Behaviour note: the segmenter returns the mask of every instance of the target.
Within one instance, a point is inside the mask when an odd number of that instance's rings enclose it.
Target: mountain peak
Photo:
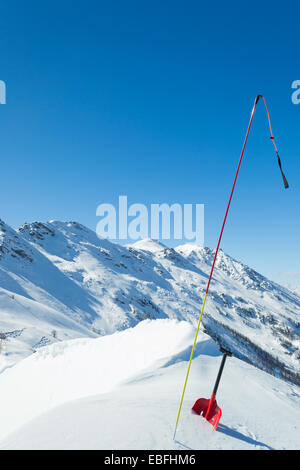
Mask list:
[[[16,230],[24,236],[29,236],[29,239],[34,240],[43,240],[48,236],[54,236],[55,234],[54,230],[52,230],[49,226],[49,224],[40,222],[36,222],[28,223],[26,222],[20,227]]]
[[[164,244],[157,240],[151,239],[152,238],[147,238],[138,241],[132,244],[126,245],[139,250],[149,251],[154,253],[160,251],[164,250],[166,247]]]
[[[30,246],[26,242],[17,232],[0,219],[0,259],[5,258],[6,262],[11,263],[15,260],[19,260],[33,262],[32,250]]]

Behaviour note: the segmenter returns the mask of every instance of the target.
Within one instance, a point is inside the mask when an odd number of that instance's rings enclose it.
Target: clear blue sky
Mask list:
[[[0,78],[7,84],[7,105],[0,105],[1,159],[1,218],[15,228],[27,221],[57,219],[78,221],[94,229],[98,221],[95,214],[97,205],[104,202],[116,203],[118,195],[127,194],[130,203],[205,203],[205,244],[215,247],[254,98],[259,93],[265,94],[269,107],[274,131],[291,190],[284,190],[268,131],[265,110],[260,103],[241,170],[222,244],[225,251],[276,280],[300,282],[300,277],[282,276],[281,272],[300,273],[299,234],[300,174],[299,141],[300,105],[291,104],[292,82],[300,78],[299,61],[299,2],[253,2],[149,1],[12,1],[1,4],[0,29]]]

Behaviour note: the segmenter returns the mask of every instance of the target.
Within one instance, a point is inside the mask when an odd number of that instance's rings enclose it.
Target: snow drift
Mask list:
[[[228,359],[216,398],[224,413],[216,433],[204,419],[191,413],[191,408],[196,398],[210,396],[221,358],[216,345],[206,334],[200,333],[175,442],[173,438],[174,426],[187,365],[195,331],[190,323],[171,320],[143,321],[134,328],[98,339],[74,340],[44,347],[36,353],[0,375],[0,386],[1,394],[0,449],[230,449],[299,449],[300,397],[299,389],[267,374],[235,358]]]
[[[96,394],[109,392],[120,383],[127,381],[141,373],[157,369],[179,353],[189,347],[193,338],[194,331],[192,326],[185,322],[161,320],[155,322],[147,321],[142,322],[135,328],[96,339],[80,339],[57,343],[43,348],[0,375],[0,388],[1,392],[0,409],[0,438],[25,422],[58,405],[72,400]]]

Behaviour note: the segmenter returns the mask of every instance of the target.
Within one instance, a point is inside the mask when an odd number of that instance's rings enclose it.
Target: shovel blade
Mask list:
[[[198,414],[203,416],[214,428],[216,430],[222,414],[221,408],[217,405],[214,394],[213,394],[211,398],[209,399],[201,398],[197,400],[191,410]]]

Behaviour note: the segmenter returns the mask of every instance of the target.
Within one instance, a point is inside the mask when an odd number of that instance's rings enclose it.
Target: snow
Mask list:
[[[106,393],[113,389],[116,385],[134,376],[139,372],[155,367],[179,351],[184,350],[191,341],[193,334],[193,329],[190,324],[183,322],[162,320],[155,322],[143,321],[133,329],[96,339],[80,339],[57,343],[40,349],[34,354],[19,363],[14,367],[6,370],[0,377],[1,398],[0,409],[1,420],[0,427],[0,438],[5,433],[10,432],[22,423],[51,408],[67,401],[99,393]]]
[[[210,396],[221,358],[215,343],[204,333],[200,332],[175,442],[173,436],[179,401],[195,331],[190,323],[171,320],[143,321],[134,328],[98,339],[73,340],[45,347],[0,375],[1,402],[0,449],[194,449],[299,449],[300,390],[235,358],[228,358],[218,392],[217,401],[223,412],[217,432],[202,418],[191,413],[190,409],[197,398]]]
[[[148,238],[147,239],[143,239],[136,242],[132,244],[128,244],[127,246],[139,250],[149,251],[153,253],[156,253],[161,251],[165,249],[167,247],[159,241]]]
[[[5,367],[13,365],[25,356],[30,354],[41,345],[70,338],[90,336],[94,336],[90,330],[83,325],[78,324],[73,320],[52,307],[18,294],[13,294],[5,289],[0,288],[1,331],[5,333],[7,339],[3,342],[4,354],[0,355],[0,373]],[[52,336],[55,330],[56,339]]]

